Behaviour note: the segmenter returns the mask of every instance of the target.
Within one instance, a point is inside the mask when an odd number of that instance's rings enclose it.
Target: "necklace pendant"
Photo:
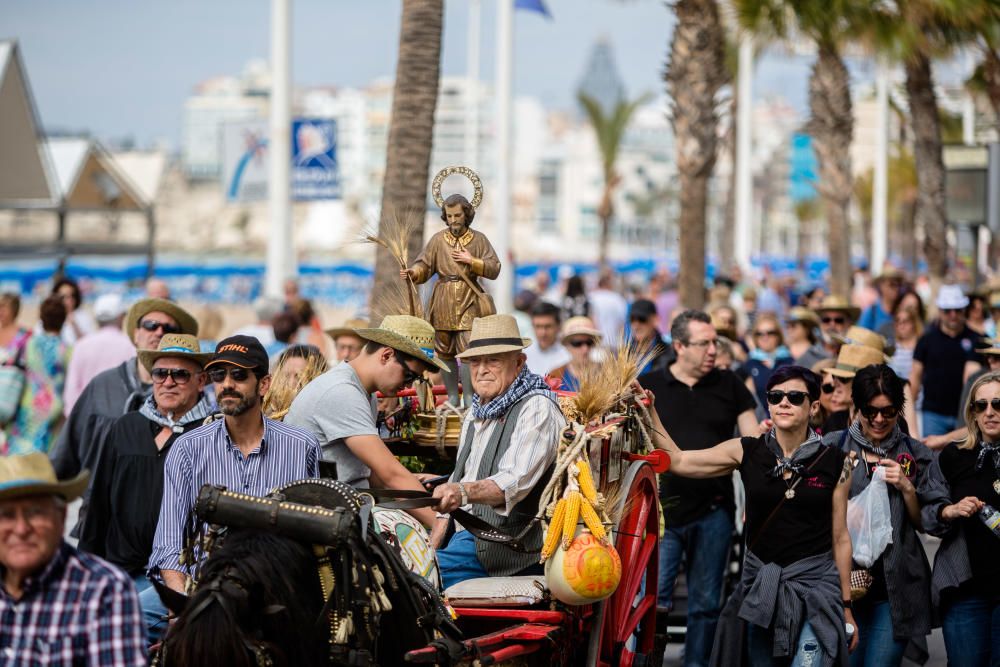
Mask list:
[[[785,493],[785,497],[788,499],[793,499],[795,496],[795,489],[793,488],[788,488]]]
[[[992,486],[995,492],[999,495],[1000,495],[1000,479],[998,479],[993,482]]]

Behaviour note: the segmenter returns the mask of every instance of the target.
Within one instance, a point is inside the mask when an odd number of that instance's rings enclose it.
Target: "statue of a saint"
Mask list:
[[[411,267],[400,271],[401,277],[419,284],[426,282],[436,273],[439,279],[434,286],[426,312],[427,318],[436,331],[435,352],[453,372],[443,374],[450,402],[455,406],[459,406],[458,365],[455,356],[466,349],[473,320],[478,317],[495,314],[492,300],[479,282],[479,278],[495,279],[499,275],[501,264],[493,248],[485,235],[470,228],[476,213],[475,207],[462,194],[453,194],[443,201],[440,196],[440,184],[449,173],[460,173],[469,176],[477,190],[473,200],[477,205],[481,199],[481,187],[475,173],[463,168],[450,168],[440,172],[434,180],[434,198],[442,208],[441,217],[448,227],[432,236],[423,251]],[[467,408],[471,403],[471,383],[467,366],[463,365],[461,376],[465,392],[464,401]]]

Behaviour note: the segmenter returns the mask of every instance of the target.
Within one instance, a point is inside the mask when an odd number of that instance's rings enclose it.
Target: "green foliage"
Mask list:
[[[606,183],[613,181],[614,177],[614,168],[627,127],[635,111],[650,99],[649,95],[645,94],[634,100],[619,100],[608,115],[602,107],[594,98],[581,91],[577,96],[595,133],[602,159],[602,166]]]

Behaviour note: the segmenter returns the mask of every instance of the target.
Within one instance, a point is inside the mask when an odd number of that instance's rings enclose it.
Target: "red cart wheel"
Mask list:
[[[614,595],[599,605],[589,642],[587,664],[597,667],[629,667],[633,665],[660,664],[661,657],[652,655],[657,650],[655,641],[659,551],[659,503],[655,475],[650,465],[644,461],[635,461],[628,467],[621,486],[628,491],[621,496],[617,514],[622,518],[614,531],[615,546],[622,560],[622,579]]]

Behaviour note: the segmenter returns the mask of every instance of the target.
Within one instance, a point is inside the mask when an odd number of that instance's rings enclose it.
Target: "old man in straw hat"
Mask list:
[[[0,570],[4,579],[0,594],[0,665],[78,665],[137,666],[146,664],[144,632],[136,591],[129,576],[95,556],[78,551],[62,539],[68,502],[80,496],[89,483],[86,470],[69,480],[58,480],[49,459],[42,452],[0,458]]]
[[[335,463],[337,479],[358,488],[368,488],[370,477],[378,480],[378,486],[396,489],[424,490],[418,479],[401,464],[381,440],[376,423],[377,409],[374,395],[376,391],[391,397],[423,376],[426,371],[437,370],[448,371],[446,366],[434,353],[434,328],[423,319],[407,315],[388,315],[378,328],[357,328],[352,331],[366,343],[357,357],[339,365],[310,382],[295,398],[284,421],[289,424],[301,427],[312,433],[322,445],[324,460]],[[434,524],[434,513],[427,508],[409,510],[419,520],[429,527]]]
[[[493,315],[474,320],[467,349],[457,356],[470,367],[473,396],[472,406],[463,423],[456,466],[448,482],[434,489],[439,515],[431,537],[434,547],[440,547],[448,531],[448,512],[461,508],[495,526],[508,535],[519,535],[537,514],[539,498],[556,457],[558,441],[565,422],[555,397],[541,377],[528,371],[523,350],[531,341],[521,337],[515,319],[509,315]],[[537,564],[542,542],[541,525],[536,523],[522,540],[530,553],[518,553],[502,545],[477,539],[459,525],[445,548],[438,548],[439,565],[445,587],[470,578],[530,573]]]

